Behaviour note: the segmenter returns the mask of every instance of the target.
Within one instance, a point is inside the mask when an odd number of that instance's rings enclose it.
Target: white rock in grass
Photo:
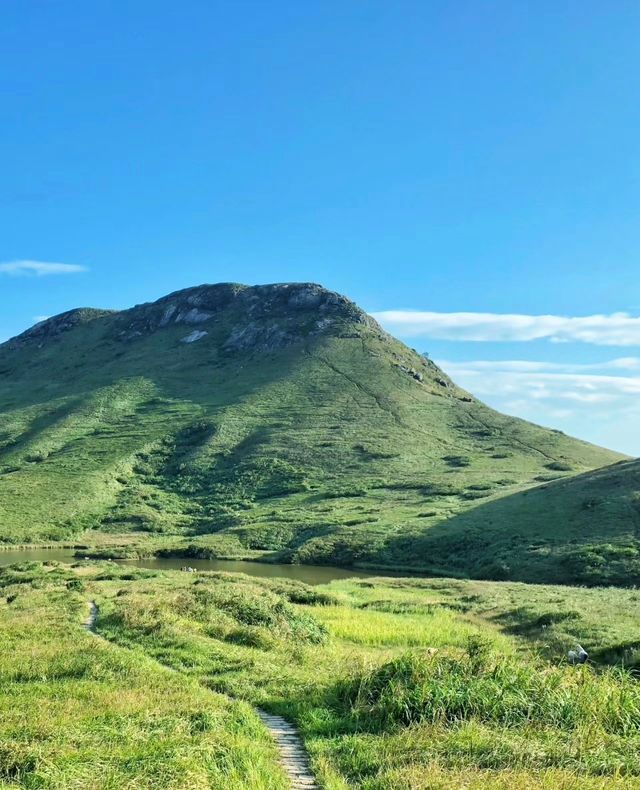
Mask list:
[[[190,344],[199,340],[206,336],[208,334],[206,331],[196,330],[181,339],[181,342]]]

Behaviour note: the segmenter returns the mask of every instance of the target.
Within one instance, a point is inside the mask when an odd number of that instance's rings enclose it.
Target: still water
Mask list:
[[[181,558],[150,558],[146,559],[122,561],[118,564],[151,569],[178,569],[187,566],[203,571],[223,571],[241,573],[261,577],[277,577],[297,580],[313,585],[326,583],[338,579],[358,577],[369,577],[373,575],[391,575],[381,573],[350,570],[337,567],[262,563],[242,561],[185,559]],[[0,551],[0,566],[29,561],[44,561],[73,562],[78,559],[74,554],[74,549],[16,549]]]

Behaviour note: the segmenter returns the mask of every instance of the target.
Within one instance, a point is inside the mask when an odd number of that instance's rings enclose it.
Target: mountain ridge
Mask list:
[[[236,283],[203,284],[175,291],[156,300],[138,304],[123,310],[112,310],[88,307],[76,308],[48,318],[1,344],[13,347],[27,341],[55,337],[79,325],[103,318],[112,318],[120,326],[129,325],[118,333],[125,340],[135,339],[142,328],[148,332],[164,328],[173,323],[195,326],[213,319],[218,311],[228,307],[237,300],[250,318],[263,318],[268,310],[281,315],[284,307],[290,310],[313,307],[326,316],[340,317],[359,323],[364,323],[383,331],[375,321],[349,299],[318,284],[309,282],[296,283],[281,283],[252,286]]]

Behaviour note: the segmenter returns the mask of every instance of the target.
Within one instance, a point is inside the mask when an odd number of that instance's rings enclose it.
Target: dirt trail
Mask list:
[[[298,732],[294,726],[281,717],[256,708],[256,712],[276,743],[280,754],[280,762],[290,782],[291,790],[320,790],[311,770],[308,756]],[[88,605],[89,611],[83,622],[83,627],[95,636],[102,638],[94,629],[98,614],[98,608],[94,601],[89,601]]]

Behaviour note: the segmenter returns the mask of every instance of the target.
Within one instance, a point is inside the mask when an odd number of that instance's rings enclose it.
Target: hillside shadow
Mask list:
[[[637,548],[640,531],[640,512],[635,497],[640,488],[640,461],[626,461],[480,503],[446,520],[420,530],[396,534],[385,543],[384,562],[439,575],[447,572],[481,579],[594,584],[632,584],[640,581],[640,553]]]

